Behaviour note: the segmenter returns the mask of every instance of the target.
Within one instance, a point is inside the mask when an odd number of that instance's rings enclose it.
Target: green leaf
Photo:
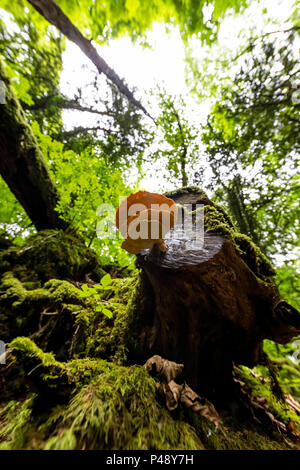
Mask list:
[[[103,312],[104,307],[102,306],[104,305],[99,304],[101,305],[97,305],[95,308],[95,311],[99,312]]]
[[[111,284],[112,280],[112,279],[109,273],[108,273],[102,277],[100,282],[103,287],[106,287]]]
[[[105,308],[104,308],[102,313],[108,317],[108,318],[112,318],[113,315],[111,311]]]

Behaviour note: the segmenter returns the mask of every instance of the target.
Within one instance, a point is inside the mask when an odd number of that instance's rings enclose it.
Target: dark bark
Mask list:
[[[276,287],[259,279],[242,259],[231,240],[219,235],[206,233],[203,247],[191,246],[191,230],[184,227],[185,240],[182,236],[182,227],[177,226],[173,231],[173,238],[166,240],[169,249],[164,253],[154,249],[142,252],[138,257],[139,265],[143,271],[148,294],[154,301],[152,309],[140,323],[142,348],[146,355],[158,354],[169,360],[184,364],[186,381],[197,393],[214,399],[219,395],[232,395],[232,371],[233,363],[246,365],[253,368],[261,359],[263,339],[270,339],[282,344],[287,342],[300,333],[300,315],[293,307],[280,299]],[[191,193],[180,199],[172,196],[176,202],[187,203],[197,203],[197,193]]]
[[[172,109],[173,108],[172,112],[176,119],[179,129],[181,137],[182,143],[181,142],[182,153],[180,157],[181,171],[182,186],[184,187],[188,186],[188,177],[186,171],[187,157],[187,153],[188,149],[186,144],[185,137],[182,127],[179,115],[173,105]]]
[[[47,167],[42,153],[37,143],[30,127],[26,121],[26,117],[18,101],[6,75],[3,66],[0,61],[0,78],[5,85],[6,99],[4,104],[0,104],[0,173],[10,189],[22,206],[37,229],[37,230],[59,228],[66,228],[65,222],[60,219],[58,213],[54,210],[58,201],[58,194]]]
[[[95,48],[88,39],[83,36],[76,26],[74,26],[67,16],[63,12],[55,2],[51,0],[28,0],[31,5],[48,21],[58,29],[70,40],[75,43],[92,62],[100,73],[104,73],[109,80],[116,85],[120,92],[125,95],[132,104],[142,110],[148,117],[152,118],[148,112],[140,102],[134,98],[132,93],[116,73],[104,60],[98,53]]]
[[[184,187],[188,185],[188,179],[186,171],[186,161],[187,149],[184,145],[183,152],[183,153],[181,157],[181,168],[182,182],[182,186]]]

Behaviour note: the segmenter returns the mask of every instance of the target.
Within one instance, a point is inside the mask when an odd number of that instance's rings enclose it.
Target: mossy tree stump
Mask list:
[[[154,299],[151,310],[141,315],[140,330],[139,335],[145,355],[157,354],[176,362],[184,364],[185,378],[189,385],[200,394],[214,398],[221,394],[224,399],[227,389],[229,397],[231,393],[233,363],[246,365],[252,367],[258,363],[261,355],[263,339],[270,339],[283,344],[289,341],[300,332],[300,315],[295,309],[280,299],[277,289],[272,281],[273,270],[263,255],[248,238],[235,232],[231,221],[221,208],[211,202],[201,190],[186,188],[166,196],[173,198],[176,203],[183,204],[203,204],[205,228],[203,245],[190,243],[190,229],[179,224],[173,230],[172,237],[167,240],[168,250],[164,253],[155,248],[142,251],[138,258],[138,263],[142,270],[147,288],[145,292]],[[150,302],[143,302],[149,307]]]

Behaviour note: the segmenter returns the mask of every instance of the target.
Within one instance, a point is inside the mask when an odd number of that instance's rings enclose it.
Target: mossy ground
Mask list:
[[[294,446],[287,439],[253,422],[246,421],[242,423],[229,416],[224,416],[224,430],[216,429],[206,418],[184,410],[169,412],[157,394],[154,380],[142,366],[142,361],[138,364],[132,363],[132,351],[139,350],[139,339],[135,334],[135,326],[140,320],[143,290],[141,277],[112,279],[107,285],[98,284],[104,273],[91,252],[82,248],[82,241],[74,241],[75,235],[60,232],[46,231],[28,239],[22,249],[6,245],[0,253],[0,318],[1,334],[8,345],[7,365],[0,365],[4,383],[0,404],[0,449],[238,449],[286,449]],[[240,370],[244,380],[255,395],[265,397],[270,408],[277,418],[286,423],[291,419],[297,423],[297,417],[275,398],[269,386],[255,381],[246,368]],[[206,221],[207,227],[217,231],[224,225],[228,236],[237,237],[236,232],[219,210],[214,207]],[[254,252],[258,275],[263,279],[268,272]],[[83,287],[87,282],[88,288],[83,296]]]
[[[300,416],[290,409],[290,408],[285,401],[279,398],[273,390],[272,376],[270,378],[269,372],[265,366],[257,366],[255,369],[255,374],[251,373],[250,369],[244,366],[240,366],[236,369],[236,373],[240,380],[242,380],[253,396],[264,399],[270,411],[274,417],[286,425],[292,420],[297,425],[300,427]]]
[[[0,434],[0,449],[113,449],[203,449],[202,444],[195,431],[188,423],[173,419],[169,412],[156,400],[155,383],[143,367],[137,365],[126,367],[99,359],[77,359],[64,363],[56,361],[52,354],[43,352],[28,338],[20,337],[12,341],[9,346],[11,353],[27,375],[31,375],[36,388],[40,394],[42,390],[45,398],[41,406],[37,394],[30,393],[24,401],[10,401],[0,412],[0,419],[2,423]],[[62,397],[61,390],[68,384],[70,390],[68,396]],[[52,403],[55,394],[57,403]]]
[[[97,289],[97,298],[92,301],[89,306],[82,308],[76,316],[76,333],[73,339],[73,354],[78,357],[105,357],[121,364],[126,363],[128,346],[127,345],[130,339],[130,328],[134,321],[134,309],[135,301],[140,282],[138,276],[134,278],[120,279],[114,279],[109,287],[102,289]],[[104,315],[97,307],[100,303],[111,312],[111,318]]]
[[[0,252],[0,274],[6,271],[12,271],[21,281],[36,282],[44,282],[52,278],[83,281],[85,276],[89,276],[93,279],[105,274],[105,271],[100,267],[95,254],[90,248],[86,247],[85,243],[77,234],[60,230],[44,230],[27,238],[25,243],[21,248],[13,245],[7,249]]]
[[[158,401],[154,379],[146,371],[142,366],[136,365],[126,367],[100,359],[76,359],[59,363],[51,353],[45,353],[28,338],[20,337],[13,340],[9,346],[11,356],[26,376],[30,376],[35,386],[35,393],[29,390],[24,400],[11,400],[0,408],[0,449],[161,449],[194,450],[209,449],[285,449],[290,448],[288,441],[284,442],[279,434],[266,432],[262,426],[238,423],[231,418],[225,418],[223,429],[218,428],[202,416],[189,412],[171,413]],[[40,394],[44,395],[42,402]]]

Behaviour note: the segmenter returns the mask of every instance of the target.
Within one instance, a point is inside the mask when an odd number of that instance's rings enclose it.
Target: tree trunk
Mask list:
[[[219,395],[231,394],[233,363],[246,365],[252,367],[258,363],[261,357],[263,339],[270,339],[282,344],[287,342],[300,333],[300,316],[295,309],[280,299],[276,287],[271,283],[263,282],[242,259],[232,240],[220,235],[205,232],[203,246],[191,243],[192,230],[187,226],[178,225],[173,229],[172,238],[166,240],[168,250],[164,253],[154,249],[143,251],[138,257],[138,262],[143,271],[149,297],[153,297],[152,313],[145,315],[146,321],[140,321],[140,338],[143,338],[143,350],[146,355],[159,355],[169,360],[184,364],[185,377],[188,384],[199,394],[215,399]],[[203,203],[203,196],[195,191],[189,193],[170,196],[178,203]],[[205,205],[214,204],[206,199]]]
[[[43,154],[39,148],[31,129],[26,121],[26,117],[10,84],[3,65],[0,61],[0,78],[5,86],[5,103],[0,105],[0,173],[3,178],[24,209],[35,226],[37,230],[59,228],[66,228],[65,222],[60,219],[58,214],[55,210],[58,199],[58,194],[46,165]]]

